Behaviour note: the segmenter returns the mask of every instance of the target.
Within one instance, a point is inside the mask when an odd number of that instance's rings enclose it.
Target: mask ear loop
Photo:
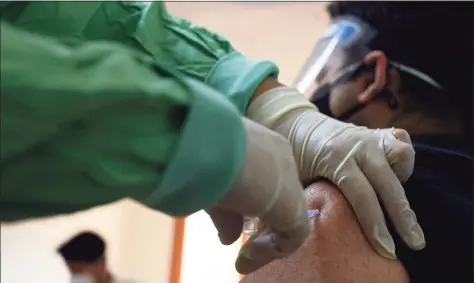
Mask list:
[[[387,101],[387,105],[391,110],[395,110],[399,108],[399,103],[392,93],[388,89],[389,94],[388,94],[386,99]]]
[[[342,121],[344,121],[348,119],[355,114],[360,111],[364,108],[370,103],[380,98],[384,98],[389,108],[393,110],[399,108],[399,104],[392,93],[385,87],[381,92],[374,96],[371,100],[366,103],[362,104],[357,104],[346,112],[338,117],[335,118]],[[375,65],[366,65],[363,63],[355,64],[353,68],[347,72],[347,75],[343,75],[339,77],[333,81],[329,84],[331,88],[331,86],[341,82],[344,78],[350,80],[356,78],[360,74],[365,71],[374,72]],[[389,76],[389,67],[386,71],[386,76]]]
[[[394,111],[395,110],[399,108],[399,103],[392,91],[387,87],[389,83],[390,74],[391,66],[389,62],[387,69],[386,67],[386,84],[382,93],[382,96],[385,98],[388,108]]]
[[[374,72],[375,65],[367,65],[362,62],[351,65],[344,70],[341,74],[331,81],[319,87],[315,93],[309,99],[313,104],[317,105],[317,102],[323,99],[327,99],[327,103],[324,103],[324,109],[319,109],[322,111],[328,111],[322,113],[330,113],[329,104],[328,100],[332,88],[337,85],[353,79],[363,72],[366,71],[370,72]],[[392,93],[385,87],[381,92],[374,96],[371,100],[366,103],[362,104],[357,104],[352,107],[347,111],[338,117],[333,117],[339,120],[343,121],[348,119],[355,114],[360,111],[370,103],[380,98],[384,98],[388,106],[392,110],[399,108],[399,104]],[[386,71],[386,76],[389,77],[389,67]],[[322,107],[321,105],[318,106]]]
[[[358,104],[353,107],[348,111],[339,117],[335,117],[331,115],[331,111],[329,107],[329,101],[331,89],[335,86],[354,77],[354,74],[360,70],[365,65],[361,62],[349,66],[342,71],[342,73],[332,80],[320,86],[310,98],[310,102],[317,106],[321,112],[326,114],[335,119],[340,120],[345,120],[366,106],[363,104]],[[318,103],[323,102],[324,103]]]
[[[371,68],[363,63],[364,62],[361,62],[348,67],[348,70],[344,71],[346,72],[340,76],[333,81],[332,80],[332,85],[335,85],[344,81],[348,81],[353,79],[357,77],[362,72],[366,70],[371,70]],[[341,115],[337,117],[335,117],[337,120],[344,121],[348,119],[354,115],[355,114],[359,112],[365,107],[366,107],[367,103],[363,104],[357,104],[352,107],[344,113]]]
[[[359,63],[353,64],[347,67],[338,75],[333,79],[326,83],[319,86],[317,90],[310,96],[309,101],[318,107],[320,112],[324,113],[329,116],[333,118],[339,119],[340,117],[337,118],[332,115],[329,105],[329,101],[332,88],[341,83],[347,80],[352,77],[353,73],[358,70],[364,65],[362,61]],[[359,108],[356,111],[359,111],[360,104],[355,106]],[[349,110],[353,113],[354,109]],[[345,116],[347,115],[345,112]]]
[[[383,90],[374,96],[368,103],[370,103],[378,99],[383,98],[385,101],[387,105],[391,110],[395,110],[399,108],[399,103],[395,96],[387,87],[388,83],[389,85],[389,81],[387,78],[386,83],[386,84],[383,89]],[[375,65],[374,64],[370,65],[364,65],[364,64],[353,74],[353,78],[360,74],[360,73],[365,71],[374,72]],[[386,73],[386,77],[389,78],[390,76],[390,65],[387,66],[385,73]]]

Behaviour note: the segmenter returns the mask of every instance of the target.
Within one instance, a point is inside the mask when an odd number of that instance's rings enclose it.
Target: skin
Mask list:
[[[310,209],[321,209],[321,214],[313,219],[313,231],[306,244],[289,257],[274,262],[243,278],[242,283],[286,283],[290,282],[301,283],[311,282],[326,283],[370,283],[374,282],[401,283],[410,282],[400,261],[382,258],[369,245],[350,206],[336,187],[331,183],[319,181],[306,189]],[[383,51],[372,51],[365,56],[363,63],[376,66],[373,72],[365,72],[353,81],[336,86],[330,96],[330,109],[335,116],[339,116],[356,104],[365,103],[366,107],[345,121],[370,128],[400,128],[406,130],[410,135],[445,134],[460,136],[463,132],[459,118],[446,116],[439,120],[424,115],[416,110],[412,112],[403,111],[406,97],[400,93],[400,78],[397,70],[391,69],[387,73],[388,61]],[[343,65],[342,56],[335,56],[327,63],[324,76],[319,80],[320,85],[326,83],[339,73]],[[387,100],[381,99],[372,100],[384,89],[389,91],[391,99],[400,106],[395,109],[389,108]]]
[[[388,260],[378,255],[369,244],[364,235],[350,206],[335,186],[328,182],[320,181],[306,188],[309,209],[319,209],[321,213],[312,220],[314,228],[309,239],[299,250],[287,258],[275,261],[242,279],[241,283],[287,283],[291,282],[300,283],[314,282],[323,283],[374,283],[378,282],[395,283],[405,283],[409,281],[402,265],[396,260]]]
[[[259,85],[253,95],[250,99],[248,104],[249,104],[256,98],[267,91],[278,87],[284,86],[284,85],[277,81],[271,78],[267,78]]]

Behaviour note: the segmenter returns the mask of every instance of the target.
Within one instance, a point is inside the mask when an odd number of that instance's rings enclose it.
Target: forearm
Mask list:
[[[259,85],[255,91],[253,95],[249,101],[248,105],[255,99],[265,92],[274,88],[285,86],[276,80],[276,79],[269,77],[262,81]]]

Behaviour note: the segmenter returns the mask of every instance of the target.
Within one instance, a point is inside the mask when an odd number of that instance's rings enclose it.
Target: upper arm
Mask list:
[[[1,158],[1,198],[0,220],[13,220],[71,212],[129,197],[139,200],[156,209],[175,215],[190,214],[210,205],[222,196],[230,186],[242,163],[246,146],[246,132],[239,113],[230,102],[214,90],[199,82],[183,77],[141,54],[119,45],[100,42],[88,42],[72,48],[64,45],[52,38],[29,33],[2,22],[1,27]]]
[[[294,282],[302,283],[307,282],[332,283],[348,282],[363,283],[381,282],[392,283],[404,283],[409,282],[403,266],[397,261],[392,261],[381,257],[374,251],[367,241],[350,206],[342,195],[333,184],[322,181],[309,186],[306,190],[309,208],[319,209],[321,213],[313,221],[314,229],[306,244],[290,257],[276,261],[245,277],[241,283],[260,283],[273,282],[277,283]]]

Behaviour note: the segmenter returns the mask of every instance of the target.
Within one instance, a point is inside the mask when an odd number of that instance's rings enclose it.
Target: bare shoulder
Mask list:
[[[302,248],[288,258],[276,261],[252,274],[245,277],[240,283],[262,283],[271,282],[280,283],[295,282],[304,283],[309,282],[332,283],[348,282],[363,283],[404,283],[409,282],[404,268],[398,261],[385,259],[379,256],[368,243],[349,204],[344,197],[333,184],[325,181],[320,181],[309,186],[306,190],[309,208],[319,209],[321,213],[313,221],[314,228],[311,236]]]

